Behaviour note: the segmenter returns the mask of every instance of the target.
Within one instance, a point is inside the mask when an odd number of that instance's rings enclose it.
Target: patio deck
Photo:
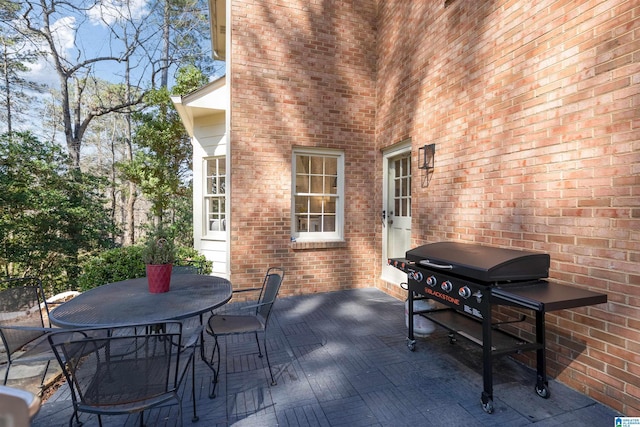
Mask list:
[[[191,423],[189,388],[183,398],[183,426],[399,426],[521,426],[533,424],[540,426],[572,425],[589,426],[613,425],[615,411],[555,381],[550,381],[551,399],[542,399],[534,393],[535,372],[507,357],[499,358],[494,364],[494,414],[485,414],[480,405],[482,381],[480,348],[461,339],[454,345],[449,344],[447,332],[438,328],[430,337],[418,340],[415,352],[409,352],[405,342],[406,332],[403,303],[373,288],[282,298],[277,301],[271,321],[268,343],[278,385],[269,387],[267,363],[258,357],[254,339],[229,339],[223,346],[223,363],[216,398],[210,400],[207,395],[212,374],[200,359],[196,361],[198,422]],[[68,389],[65,384],[42,407],[32,425],[46,427],[67,425],[72,412]],[[144,413],[147,426],[179,426],[176,405]],[[102,417],[105,426],[135,426],[140,422],[137,416]],[[85,426],[97,425],[97,417],[83,414],[79,417]],[[227,304],[225,311],[232,310],[236,304]]]

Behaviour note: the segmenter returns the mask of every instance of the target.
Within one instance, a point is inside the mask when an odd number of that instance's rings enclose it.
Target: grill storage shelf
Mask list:
[[[567,309],[607,302],[607,295],[541,280],[548,276],[550,257],[546,254],[452,242],[439,242],[418,247],[407,252],[405,258],[394,258],[387,260],[390,265],[405,272],[408,277],[408,318],[413,319],[413,314],[419,314],[447,329],[452,343],[459,335],[482,347],[483,385],[481,400],[483,409],[490,414],[494,411],[493,400],[492,357],[504,354],[532,350],[536,351],[536,378],[535,391],[542,398],[550,397],[546,372],[545,315],[547,311]],[[509,306],[532,310],[535,314],[535,341],[530,342],[500,329],[500,324],[492,321],[492,310],[498,306]],[[413,304],[416,298],[434,300],[437,304],[435,310],[414,311]],[[410,350],[414,351],[416,343],[413,330],[413,322],[409,320],[407,343]],[[523,316],[505,323],[515,325],[524,320]]]
[[[481,321],[470,316],[465,315],[452,309],[443,308],[415,314],[419,314],[443,327],[451,332],[450,339],[455,341],[455,336],[459,335],[480,346],[483,346],[483,334]],[[491,350],[494,355],[532,350],[539,348],[540,344],[528,341],[500,329],[494,324],[491,331]],[[525,319],[520,319],[517,321],[522,321]]]

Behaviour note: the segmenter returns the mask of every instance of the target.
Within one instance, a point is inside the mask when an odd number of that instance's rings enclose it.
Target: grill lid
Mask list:
[[[406,259],[433,270],[440,270],[470,279],[488,282],[538,279],[548,277],[550,258],[548,254],[526,251],[493,247],[455,242],[438,242],[417,247],[406,252]]]

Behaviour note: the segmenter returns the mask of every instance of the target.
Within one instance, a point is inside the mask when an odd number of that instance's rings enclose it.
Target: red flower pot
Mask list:
[[[168,292],[170,288],[170,284],[172,268],[172,264],[146,264],[146,271],[148,282],[149,292],[154,293],[161,293]]]

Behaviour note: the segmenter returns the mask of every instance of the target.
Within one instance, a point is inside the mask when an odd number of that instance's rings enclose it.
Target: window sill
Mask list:
[[[224,237],[206,236],[201,236],[200,240],[203,241],[223,241],[221,242],[226,241],[226,238]]]
[[[347,246],[346,241],[340,240],[342,241],[301,241],[291,242],[291,248],[294,250],[323,249],[342,248]]]

